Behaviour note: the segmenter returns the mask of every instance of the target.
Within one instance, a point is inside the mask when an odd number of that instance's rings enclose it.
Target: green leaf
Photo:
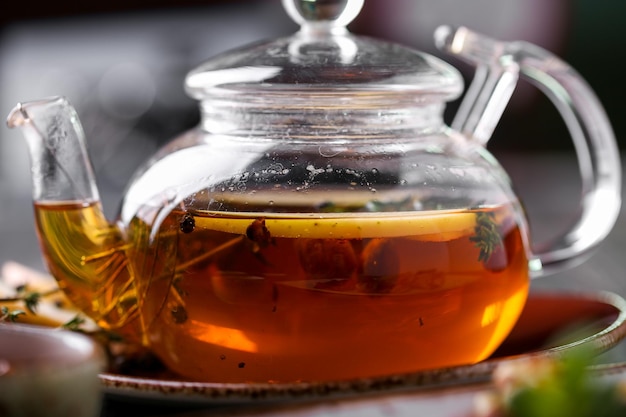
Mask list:
[[[81,331],[80,327],[85,323],[85,319],[81,317],[77,315],[61,326],[62,328],[74,331]]]
[[[514,417],[593,417],[597,416],[608,417],[626,416],[626,402],[620,398],[616,386],[596,378],[590,373],[589,368],[593,360],[593,353],[587,349],[574,349],[558,361],[555,372],[520,389],[511,397],[506,405],[507,416]]]
[[[0,309],[0,321],[4,321],[15,322],[17,321],[19,316],[27,314],[23,311],[21,310],[11,310],[7,307],[3,305]]]
[[[28,311],[32,313],[32,314],[36,314],[36,309],[41,298],[41,294],[37,292],[29,292],[31,293],[27,293],[24,297],[23,300]]]

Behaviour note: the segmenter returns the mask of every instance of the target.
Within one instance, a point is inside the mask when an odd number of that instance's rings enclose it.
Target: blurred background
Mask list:
[[[16,11],[0,13],[0,115],[6,116],[16,103],[52,95],[66,95],[75,106],[83,122],[106,213],[113,218],[130,174],[164,142],[198,123],[198,104],[183,93],[185,73],[217,53],[258,40],[291,34],[298,29],[284,12],[280,0],[219,1],[215,0],[111,0],[104,2],[77,2],[59,0],[35,5],[15,4]],[[626,85],[623,64],[626,53],[626,2],[621,0],[366,0],[363,11],[350,27],[353,32],[387,39],[437,55],[458,67],[469,83],[473,74],[472,68],[433,49],[432,33],[440,24],[464,25],[500,40],[526,40],[549,50],[571,64],[587,80],[605,106],[621,148],[626,147]],[[521,82],[489,145],[511,175],[528,210],[534,235],[539,239],[552,234],[579,204],[578,173],[570,137],[554,107],[534,88]],[[0,264],[11,259],[44,271],[34,232],[31,204],[30,165],[21,134],[0,126]],[[539,281],[537,286],[604,289],[626,295],[625,260],[621,252],[626,240],[626,224],[620,219],[614,232],[591,260],[573,270]],[[458,103],[454,102],[447,107],[446,118],[450,122]]]

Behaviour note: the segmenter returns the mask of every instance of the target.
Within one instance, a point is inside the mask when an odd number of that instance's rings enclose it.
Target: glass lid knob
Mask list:
[[[282,0],[283,6],[290,17],[305,30],[314,29],[336,32],[337,31],[346,31],[345,27],[358,15],[364,3],[364,0]]]

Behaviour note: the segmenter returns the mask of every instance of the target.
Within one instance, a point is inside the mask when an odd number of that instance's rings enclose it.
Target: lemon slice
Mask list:
[[[407,237],[420,240],[439,241],[449,240],[472,233],[475,223],[475,212],[457,212],[427,213],[391,214],[387,215],[379,213],[375,215],[364,214],[345,216],[334,215],[330,216],[317,214],[304,217],[295,217],[291,215],[261,214],[258,218],[264,218],[266,227],[273,238],[314,238],[349,239],[399,237]],[[196,226],[204,227],[213,230],[236,234],[244,234],[255,219],[230,217],[208,217],[202,218],[196,217]]]

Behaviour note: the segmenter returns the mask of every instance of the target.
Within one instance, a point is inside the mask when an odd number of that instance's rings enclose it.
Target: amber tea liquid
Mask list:
[[[505,206],[477,211],[438,211],[400,214],[380,213],[294,215],[290,214],[226,215],[214,212],[172,212],[152,238],[148,225],[137,222],[131,229],[127,255],[136,278],[140,310],[147,341],[170,368],[191,379],[222,382],[329,380],[380,375],[477,362],[489,356],[510,332],[524,305],[528,290],[527,260],[521,233],[510,208]],[[492,250],[486,252],[479,244],[480,227],[491,226]],[[38,207],[40,220],[49,218],[46,207]],[[75,208],[79,213],[90,208]]]

